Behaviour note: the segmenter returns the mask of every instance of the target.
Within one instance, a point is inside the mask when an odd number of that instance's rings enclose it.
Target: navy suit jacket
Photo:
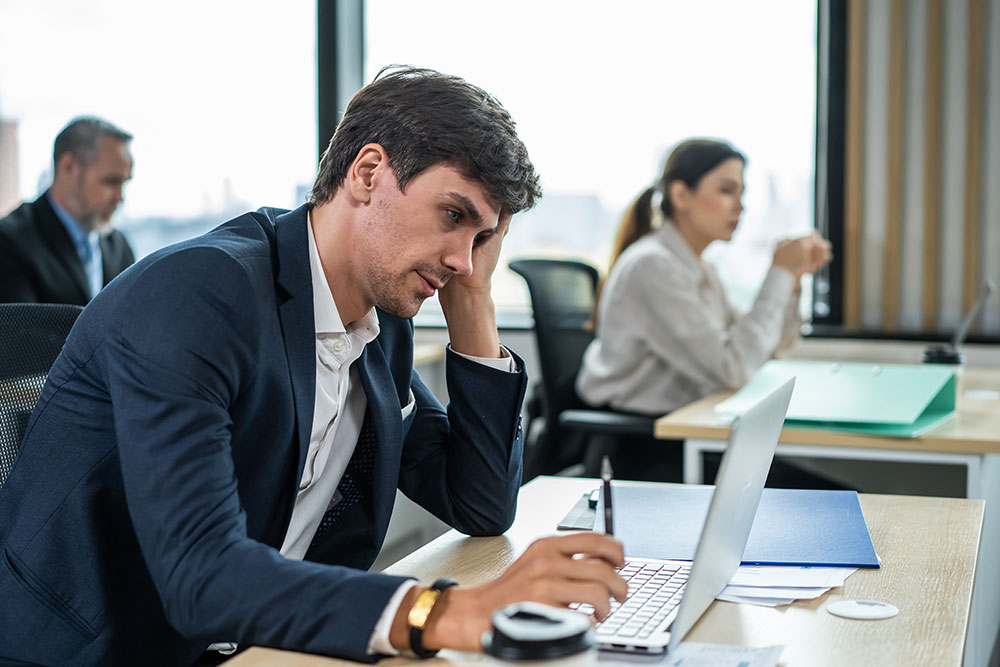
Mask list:
[[[0,221],[0,303],[16,302],[65,303],[85,306],[91,298],[91,290],[83,264],[68,232],[57,216],[45,194],[34,201],[24,203]],[[103,269],[103,284],[106,285],[135,261],[133,252],[123,234],[115,229],[100,237]]]
[[[49,665],[189,664],[214,640],[279,647],[365,660],[370,632],[401,579],[366,572],[383,540],[397,487],[444,521],[471,535],[499,534],[509,526],[514,514],[522,451],[519,415],[526,382],[524,372],[502,373],[449,352],[446,375],[451,402],[445,411],[412,368],[412,323],[379,311],[381,333],[356,362],[378,436],[371,503],[344,514],[337,529],[314,541],[305,561],[286,560],[278,552],[288,525],[309,442],[314,406],[315,364],[313,300],[307,245],[306,207],[287,213],[266,209],[241,216],[198,238],[157,252],[126,271],[82,312],[53,368],[30,421],[20,455],[0,493],[0,656]],[[401,412],[412,390],[417,406],[404,420]]]

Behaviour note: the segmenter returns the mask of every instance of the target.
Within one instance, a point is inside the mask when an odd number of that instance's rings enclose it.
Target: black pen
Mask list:
[[[614,535],[613,518],[612,492],[611,490],[612,470],[609,458],[606,454],[602,459],[601,470],[601,476],[603,484],[604,512],[604,533],[608,535]]]

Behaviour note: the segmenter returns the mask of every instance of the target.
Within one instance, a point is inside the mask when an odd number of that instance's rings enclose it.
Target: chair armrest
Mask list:
[[[653,433],[655,420],[652,418],[603,410],[572,409],[563,411],[559,414],[558,421],[564,428],[591,433],[622,434],[645,436],[651,437]]]

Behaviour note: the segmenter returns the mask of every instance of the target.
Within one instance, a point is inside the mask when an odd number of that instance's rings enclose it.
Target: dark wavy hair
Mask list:
[[[483,184],[492,202],[505,213],[513,214],[532,207],[541,196],[539,178],[517,133],[511,116],[492,95],[458,77],[407,66],[390,66],[379,72],[374,81],[358,92],[350,102],[320,162],[319,172],[307,202],[313,206],[329,201],[343,182],[350,165],[364,145],[375,142],[384,148],[400,188],[404,192],[409,181],[431,166],[445,164],[455,167],[470,179]]]

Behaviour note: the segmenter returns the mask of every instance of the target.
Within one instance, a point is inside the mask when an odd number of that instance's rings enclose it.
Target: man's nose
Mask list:
[[[447,250],[443,260],[446,267],[456,275],[460,277],[466,277],[472,274],[473,269],[472,258],[472,252],[475,239],[469,240],[464,239],[459,242],[452,243]]]

